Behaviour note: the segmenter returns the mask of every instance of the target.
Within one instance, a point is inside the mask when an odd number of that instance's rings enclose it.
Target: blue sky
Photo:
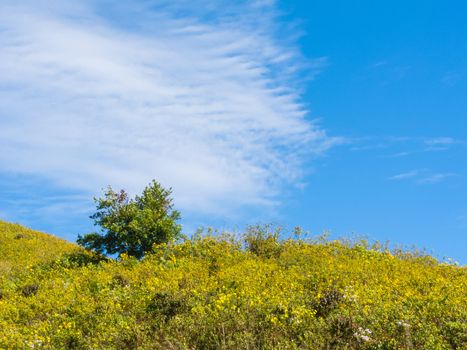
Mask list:
[[[271,222],[291,227],[299,225],[315,234],[328,230],[335,236],[363,235],[373,239],[423,247],[440,258],[451,257],[466,264],[467,230],[467,130],[467,41],[466,5],[459,1],[390,1],[245,1],[227,2],[203,0],[195,5],[188,1],[72,1],[3,1],[0,8],[0,217],[75,240],[77,234],[91,230],[92,197],[108,184],[137,193],[153,178],[174,189],[175,204],[182,212],[187,232],[200,225],[213,225],[223,228],[241,228],[250,223]]]

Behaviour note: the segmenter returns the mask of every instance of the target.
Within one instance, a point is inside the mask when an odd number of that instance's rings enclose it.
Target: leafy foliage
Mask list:
[[[351,244],[339,241],[309,240],[280,240],[275,231],[255,227],[239,238],[227,235],[197,236],[181,242],[159,244],[141,260],[123,253],[119,260],[99,259],[67,251],[65,244],[63,257],[55,255],[53,263],[37,262],[35,266],[21,265],[16,274],[0,274],[0,349],[40,348],[45,349],[308,349],[313,350],[344,349],[385,350],[412,349],[428,350],[467,349],[467,317],[467,268],[437,262],[434,258],[413,252],[393,251],[360,241]],[[9,232],[10,242],[2,248],[4,253],[14,248],[18,258],[9,261],[20,261],[31,253],[16,250],[14,232]],[[49,249],[49,242],[55,239],[44,236],[44,240],[36,240],[35,255],[40,256]]]
[[[164,189],[158,182],[154,181],[145,188],[141,196],[136,196],[135,199],[130,199],[125,191],[115,192],[110,186],[106,191],[103,198],[96,198],[97,210],[91,217],[97,226],[101,227],[103,233],[91,233],[78,238],[78,244],[86,248],[100,253],[115,254],[126,254],[141,259],[147,251],[151,250],[153,245],[167,242],[176,239],[180,236],[181,227],[177,222],[180,218],[180,213],[172,208],[171,189]]]

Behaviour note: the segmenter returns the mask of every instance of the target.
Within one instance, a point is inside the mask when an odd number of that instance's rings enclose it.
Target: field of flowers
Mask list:
[[[139,260],[123,255],[117,260],[103,258],[60,240],[12,224],[0,223],[0,349],[425,349],[467,349],[467,269],[463,267],[440,263],[431,257],[409,252],[391,251],[376,244],[370,247],[364,240],[351,244],[338,241],[299,239],[279,240],[277,234],[268,232],[266,228],[253,228],[241,237],[224,234],[201,235],[173,244],[155,246],[154,252]]]
[[[19,225],[0,221],[0,279],[13,273],[38,264],[52,261],[57,258],[61,254],[78,250],[76,245],[50,235],[32,230]]]

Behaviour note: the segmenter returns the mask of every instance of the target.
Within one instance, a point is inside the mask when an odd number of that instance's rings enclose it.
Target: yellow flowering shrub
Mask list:
[[[0,263],[8,262],[11,266],[0,271],[0,349],[428,349],[467,349],[467,270],[463,267],[440,263],[430,257],[408,252],[395,252],[368,246],[364,241],[351,244],[335,241],[279,240],[278,235],[266,234],[236,238],[228,236],[198,236],[178,243],[155,246],[153,252],[141,260],[123,255],[117,260],[105,259],[83,251],[66,242],[13,225],[1,223],[0,229],[1,248]],[[20,231],[34,238],[35,246],[22,246],[15,237]]]

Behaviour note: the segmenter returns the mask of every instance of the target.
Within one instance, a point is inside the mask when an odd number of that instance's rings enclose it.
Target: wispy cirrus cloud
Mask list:
[[[437,137],[433,138],[427,138],[423,141],[426,146],[424,150],[427,151],[445,151],[457,146],[463,146],[463,147],[467,146],[467,140],[458,139],[450,137]]]
[[[438,183],[443,181],[458,174],[454,173],[435,173],[430,171],[426,169],[418,169],[402,173],[389,177],[389,180],[396,181],[404,181],[409,180],[413,181],[416,185],[425,185]]]
[[[424,140],[425,144],[432,146],[435,145],[435,146],[442,145],[452,145],[460,142],[451,137],[437,137],[435,138],[429,138]]]
[[[379,136],[377,137],[347,138],[346,142],[351,145],[350,151],[369,151],[378,149],[385,153],[384,157],[396,158],[432,152],[445,151],[451,150],[457,148],[461,149],[467,147],[467,140],[444,136],[434,137],[420,137],[398,136]]]
[[[454,173],[434,173],[436,174],[431,174],[427,176],[421,178],[416,181],[416,183],[421,185],[428,184],[433,184],[438,183],[445,180],[446,179],[458,175]]]
[[[390,177],[389,179],[392,180],[404,180],[416,177],[420,172],[419,170],[414,170],[407,172],[398,174]]]
[[[137,192],[153,178],[173,187],[179,207],[196,212],[228,214],[243,206],[270,206],[276,204],[283,185],[293,183],[302,177],[302,159],[321,154],[342,140],[330,137],[320,126],[306,119],[307,109],[302,103],[296,73],[306,65],[293,41],[281,34],[276,19],[277,13],[274,1],[215,2],[161,1],[112,2],[95,0],[77,1],[6,1],[0,5],[0,164],[2,171],[42,176],[61,186],[92,193],[108,184]],[[310,77],[327,63],[324,57],[308,64]]]

